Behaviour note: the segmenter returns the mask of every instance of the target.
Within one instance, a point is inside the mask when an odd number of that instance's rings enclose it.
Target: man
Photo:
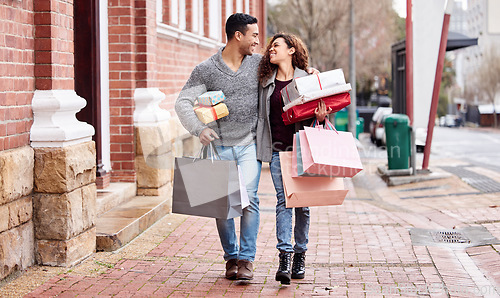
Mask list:
[[[221,158],[228,160],[236,160],[241,169],[249,197],[250,205],[242,211],[239,246],[233,219],[215,219],[226,262],[225,278],[248,280],[253,278],[253,262],[255,258],[256,248],[256,241],[260,219],[257,191],[261,168],[261,162],[256,159],[255,133],[258,116],[258,83],[257,70],[262,56],[254,52],[259,43],[258,37],[259,33],[256,18],[246,14],[237,13],[230,16],[226,22],[227,44],[211,57],[195,67],[176,101],[175,108],[179,118],[184,127],[193,135],[198,136],[203,146],[213,142]],[[197,96],[205,91],[222,91],[226,97],[225,102],[229,111],[229,115],[207,125],[200,122],[192,109]]]

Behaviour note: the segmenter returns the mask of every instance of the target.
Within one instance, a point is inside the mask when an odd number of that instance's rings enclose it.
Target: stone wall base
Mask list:
[[[92,228],[68,240],[36,240],[35,249],[36,259],[39,265],[58,266],[65,267],[72,266],[77,264],[95,252],[96,244],[96,228],[92,226]]]
[[[6,231],[0,233],[0,280],[17,271],[26,269],[34,264],[34,245],[33,222],[30,220],[29,222]]]
[[[140,196],[152,196],[171,197],[172,195],[172,182],[168,182],[167,184],[158,188],[138,188],[137,191],[137,195]]]

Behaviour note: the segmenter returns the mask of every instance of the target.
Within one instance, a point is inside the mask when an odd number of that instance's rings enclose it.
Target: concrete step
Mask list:
[[[111,183],[107,188],[103,189],[97,189],[97,196],[96,203],[97,217],[98,217],[119,205],[123,203],[131,200],[136,194],[136,183],[125,183],[119,182],[117,183]]]
[[[97,244],[97,251],[113,251],[123,246],[132,240],[160,219],[171,211],[171,199],[164,196],[135,196],[129,201],[121,204],[98,217],[96,224],[97,232],[96,238]]]

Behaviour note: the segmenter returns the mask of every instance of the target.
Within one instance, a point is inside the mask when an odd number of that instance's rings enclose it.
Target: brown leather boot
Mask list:
[[[238,280],[249,280],[253,279],[253,263],[247,260],[238,260],[237,263],[238,267],[238,271],[236,276]]]
[[[236,279],[237,273],[238,272],[237,259],[231,259],[226,262],[226,270],[225,277],[228,279],[232,280]]]

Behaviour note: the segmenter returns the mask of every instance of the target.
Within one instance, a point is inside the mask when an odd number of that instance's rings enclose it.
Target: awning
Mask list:
[[[471,38],[467,36],[457,32],[449,31],[448,35],[446,51],[451,51],[462,48],[478,44],[478,38]]]
[[[471,38],[467,36],[457,32],[449,31],[448,35],[446,51],[451,51],[462,48],[478,44],[478,38]],[[402,40],[392,45],[392,50],[394,51],[398,51],[405,50],[405,39]]]

